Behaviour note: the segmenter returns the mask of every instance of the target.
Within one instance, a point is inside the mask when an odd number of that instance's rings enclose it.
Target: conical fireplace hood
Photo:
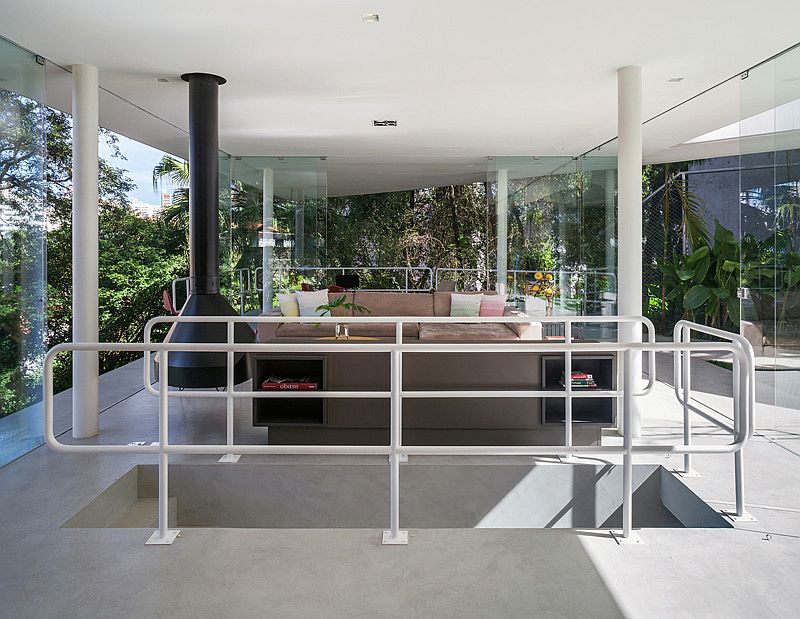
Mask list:
[[[219,267],[219,205],[218,88],[227,81],[219,76],[202,73],[188,73],[181,76],[189,85],[189,240],[190,260],[189,297],[181,312],[184,316],[224,316],[237,314],[227,299],[220,294]],[[170,352],[168,358],[170,386],[194,388],[222,387],[227,384],[227,353],[181,352]],[[167,338],[172,343],[222,343],[227,341],[227,327],[225,323],[176,323]],[[238,384],[250,378],[245,353],[234,353],[234,383]],[[254,333],[246,323],[236,323],[234,334],[235,342],[250,343],[254,341]]]

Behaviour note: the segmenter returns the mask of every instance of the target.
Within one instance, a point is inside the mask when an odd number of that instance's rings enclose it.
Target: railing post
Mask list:
[[[691,391],[691,351],[687,348],[682,351],[681,356],[681,378],[683,394],[683,422],[684,446],[691,446],[692,438],[691,413],[689,409],[689,402]],[[692,476],[693,472],[691,466],[691,454],[687,453],[684,456],[684,468],[683,472],[684,476]],[[682,340],[688,344],[691,340],[691,329],[687,326],[682,326]]]
[[[218,461],[222,463],[234,463],[239,461],[240,455],[233,453],[234,437],[234,398],[233,394],[234,384],[234,352],[230,348],[226,353],[226,371],[227,375],[226,386],[226,443],[231,449],[231,451],[222,456]],[[227,321],[227,344],[232,347],[234,343],[234,321]]]
[[[391,392],[390,421],[390,439],[391,453],[389,458],[390,478],[390,529],[383,532],[382,545],[408,545],[408,531],[400,531],[399,516],[400,488],[399,484],[400,466],[400,455],[398,451],[402,444],[402,362],[403,322],[399,319],[396,323],[396,348],[391,351],[391,373],[390,388]]]
[[[623,410],[623,446],[625,450],[623,457],[623,493],[622,516],[622,538],[627,539],[631,538],[632,528],[632,474],[633,470],[632,463],[632,430],[631,423],[632,415],[634,382],[632,373],[628,371],[633,361],[633,353],[631,349],[626,349],[624,353]]]
[[[172,544],[181,531],[169,529],[168,461],[169,456],[166,450],[168,446],[168,409],[169,405],[168,366],[168,351],[161,349],[159,371],[159,461],[158,528],[147,541],[146,545],[165,545]]]
[[[572,393],[573,389],[572,382],[572,354],[571,350],[567,349],[564,354],[564,380],[566,396],[564,400],[565,408],[565,447],[572,447],[573,441],[573,424]],[[565,320],[565,343],[568,347],[572,342],[572,323],[567,317]],[[570,453],[563,459],[567,461],[574,461],[575,457]]]

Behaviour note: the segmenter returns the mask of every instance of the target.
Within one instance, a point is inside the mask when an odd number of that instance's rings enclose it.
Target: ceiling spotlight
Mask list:
[[[373,126],[378,127],[397,127],[397,120],[373,120]]]
[[[381,20],[378,13],[362,13],[361,18],[362,22],[369,23],[377,23]]]
[[[669,83],[677,83],[682,81],[686,78],[682,77],[673,77],[668,80]]]

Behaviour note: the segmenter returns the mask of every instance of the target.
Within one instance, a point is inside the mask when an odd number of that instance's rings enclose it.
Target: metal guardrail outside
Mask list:
[[[536,321],[565,323],[565,342],[443,343],[431,344],[403,342],[403,323],[421,322],[420,317],[332,317],[224,316],[170,316],[151,319],[145,327],[145,343],[67,343],[54,346],[45,357],[44,399],[46,443],[54,450],[69,453],[146,453],[159,455],[159,526],[147,543],[152,544],[171,544],[179,532],[168,529],[168,457],[173,454],[241,455],[258,454],[306,454],[385,455],[389,456],[390,497],[390,523],[383,535],[383,544],[407,544],[408,533],[400,529],[400,460],[410,455],[519,455],[538,456],[623,455],[623,539],[632,535],[632,460],[635,453],[721,454],[739,452],[752,434],[754,378],[752,349],[739,342],[655,342],[653,324],[644,317],[569,316],[544,318]],[[537,390],[479,390],[481,397],[565,398],[565,445],[546,446],[404,446],[402,440],[402,403],[404,398],[474,398],[476,390],[406,391],[402,384],[403,353],[486,353],[563,352],[566,375],[571,376],[573,352],[622,352],[624,367],[629,367],[635,355],[648,352],[652,363],[647,388],[636,392],[629,372],[624,372],[623,389],[574,391],[570,380],[563,391]],[[365,344],[330,342],[323,345],[326,351],[342,350],[351,353],[387,353],[391,356],[390,391],[318,391],[312,392],[234,391],[234,352],[320,352],[320,343],[298,344],[266,343],[246,344],[234,343],[234,324],[239,322],[258,323],[366,323],[395,322],[395,341]],[[60,443],[53,432],[53,360],[58,354],[71,351],[104,351],[108,350],[139,351],[146,356],[144,375],[147,390],[159,398],[159,443],[146,445],[93,445]],[[732,355],[735,385],[733,401],[733,441],[728,444],[695,445],[685,440],[683,445],[633,445],[632,428],[633,397],[649,393],[655,382],[655,352],[689,353],[696,352],[721,352]],[[390,400],[390,444],[381,446],[345,445],[235,445],[233,434],[234,401],[238,398],[265,398],[381,398]],[[227,406],[227,436],[225,445],[170,444],[168,422],[169,400],[173,398],[225,398]],[[623,445],[572,446],[572,399],[582,397],[618,398],[622,400]],[[227,352],[227,386],[224,392],[195,390],[169,391],[168,385],[168,355],[174,351]],[[198,322],[227,323],[227,343],[209,344],[151,343],[150,336],[155,323]],[[648,342],[622,343],[611,342],[581,343],[572,342],[572,324],[592,322],[639,323],[648,327]],[[488,318],[424,317],[424,323],[531,323],[529,316]],[[150,384],[150,356],[154,351],[160,355],[158,390]],[[737,481],[737,513],[744,515],[743,486]]]

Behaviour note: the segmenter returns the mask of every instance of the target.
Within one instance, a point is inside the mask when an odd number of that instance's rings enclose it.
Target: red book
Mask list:
[[[269,382],[265,381],[262,385],[262,390],[316,390],[318,387],[317,383],[309,382]]]

